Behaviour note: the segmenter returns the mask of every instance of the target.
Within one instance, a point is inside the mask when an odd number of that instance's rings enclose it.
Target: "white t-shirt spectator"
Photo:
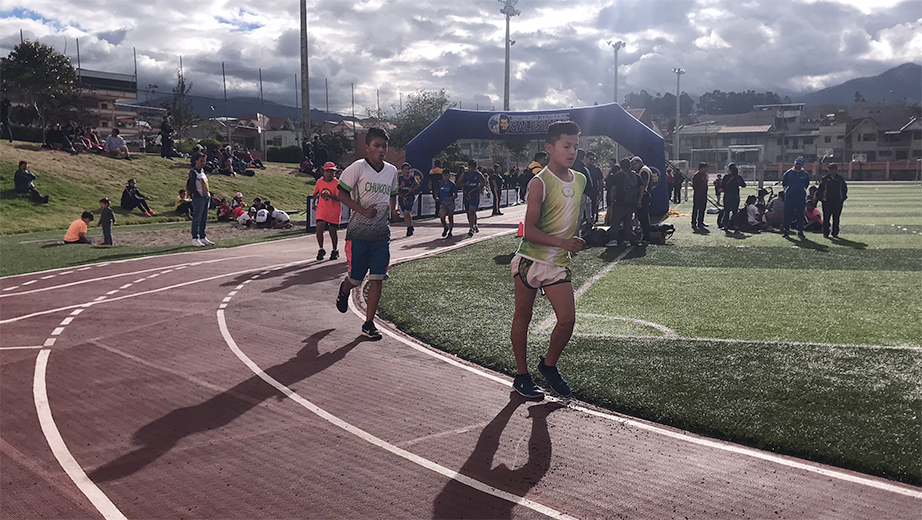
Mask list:
[[[115,135],[110,135],[106,137],[105,143],[105,147],[108,152],[112,152],[117,150],[122,147],[126,146],[126,142],[121,136]]]
[[[255,222],[260,223],[264,223],[268,220],[269,214],[268,216],[268,211],[265,209],[261,209],[256,212]]]
[[[285,212],[277,209],[272,213],[271,217],[279,223],[282,224],[287,223],[290,219],[289,215]]]

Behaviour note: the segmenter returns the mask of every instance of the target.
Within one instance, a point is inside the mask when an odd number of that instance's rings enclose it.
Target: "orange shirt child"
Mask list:
[[[341,204],[338,200],[338,180],[334,177],[328,181],[324,178],[318,179],[313,193],[317,206],[316,220],[321,220],[330,224],[339,225],[342,212]]]

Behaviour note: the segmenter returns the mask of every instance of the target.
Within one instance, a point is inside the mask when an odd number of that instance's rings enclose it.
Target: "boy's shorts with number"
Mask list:
[[[455,208],[455,201],[451,201],[449,202],[443,202],[440,206],[440,212],[443,211],[448,215],[454,214]]]
[[[571,283],[571,270],[567,267],[563,267],[548,263],[534,261],[517,254],[516,254],[511,263],[511,267],[513,278],[518,276],[529,289],[537,289],[563,283]]]
[[[345,252],[349,266],[349,277],[353,285],[360,286],[367,273],[369,280],[386,280],[388,276],[387,272],[389,264],[389,240],[372,241],[346,240],[345,247]]]
[[[339,223],[333,223],[318,219],[317,224],[323,223],[329,228],[334,228],[338,229],[339,227]]]

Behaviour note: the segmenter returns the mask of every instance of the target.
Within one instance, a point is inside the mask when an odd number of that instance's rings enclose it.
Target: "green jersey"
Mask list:
[[[546,167],[530,182],[529,187],[540,181],[545,189],[537,228],[546,234],[566,239],[572,238],[577,230],[582,195],[587,181],[582,173],[570,170],[574,180],[565,183]],[[516,253],[526,258],[539,262],[554,264],[563,267],[569,267],[571,253],[563,248],[533,244],[524,237]]]

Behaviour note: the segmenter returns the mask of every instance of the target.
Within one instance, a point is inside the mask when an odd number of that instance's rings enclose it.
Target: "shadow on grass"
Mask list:
[[[599,256],[600,259],[608,262],[612,262],[628,248],[626,246],[607,247]],[[646,247],[632,246],[634,248],[621,259],[624,260],[646,257]]]
[[[868,248],[868,245],[866,243],[853,241],[841,238],[834,237],[830,239],[834,244],[863,250]]]
[[[750,237],[742,232],[738,230],[733,230],[731,231],[725,231],[725,237],[740,240],[744,240]]]
[[[813,241],[808,238],[799,239],[799,240],[789,236],[784,238],[797,247],[805,249],[811,249],[822,252],[829,252],[829,246]]]
[[[706,228],[698,228],[693,231],[694,234],[701,235],[708,235],[710,234],[710,230]]]
[[[493,256],[495,257],[493,259],[496,265],[511,265],[511,261],[515,254],[510,252],[509,254]]]

